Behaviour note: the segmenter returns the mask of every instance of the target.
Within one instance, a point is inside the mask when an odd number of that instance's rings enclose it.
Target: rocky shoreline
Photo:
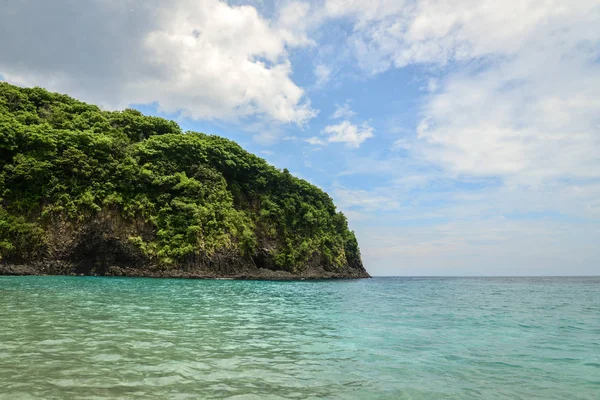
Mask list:
[[[114,266],[109,268],[100,276],[120,277],[180,278],[189,279],[222,279],[245,280],[307,280],[330,279],[356,279],[371,278],[365,270],[347,270],[336,272],[313,267],[298,273],[260,268],[250,268],[225,274],[221,274],[210,271],[198,269],[162,269],[155,266],[150,266],[131,268],[125,268]],[[41,262],[32,264],[0,264],[0,275],[33,276],[49,276],[53,275],[74,276],[99,276],[98,274],[81,274],[76,272],[75,266],[67,263],[49,262]]]

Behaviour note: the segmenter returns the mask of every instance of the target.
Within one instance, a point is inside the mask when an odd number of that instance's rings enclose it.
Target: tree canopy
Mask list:
[[[0,81],[0,260],[27,260],[43,257],[48,251],[49,230],[60,220],[76,226],[107,210],[115,212],[132,225],[147,227],[128,236],[129,242],[140,249],[150,260],[164,268],[173,268],[199,256],[209,256],[225,248],[251,260],[263,247],[268,249],[278,269],[294,272],[302,269],[307,260],[317,254],[333,269],[360,262],[360,254],[354,234],[348,230],[346,218],[336,210],[331,198],[319,188],[293,176],[286,170],[281,171],[227,139],[195,132],[183,132],[175,122],[156,117],[146,116],[135,110],[109,111],[39,88],[21,88]]]

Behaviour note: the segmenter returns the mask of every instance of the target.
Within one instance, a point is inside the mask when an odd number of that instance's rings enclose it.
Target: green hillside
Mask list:
[[[195,272],[199,276],[254,276],[258,270],[285,271],[292,275],[366,276],[355,236],[348,228],[346,219],[335,207],[330,197],[319,188],[274,167],[227,139],[195,132],[183,132],[175,122],[143,115],[134,109],[112,112],[39,88],[21,88],[1,82],[0,87],[0,264],[35,266],[34,273],[63,273],[144,275],[141,271],[163,271]]]

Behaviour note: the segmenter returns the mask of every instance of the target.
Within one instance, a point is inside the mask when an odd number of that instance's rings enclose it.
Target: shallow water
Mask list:
[[[0,277],[0,399],[185,398],[256,398],[465,399],[596,399],[600,398],[600,278],[377,278],[368,280],[283,282],[66,277]]]

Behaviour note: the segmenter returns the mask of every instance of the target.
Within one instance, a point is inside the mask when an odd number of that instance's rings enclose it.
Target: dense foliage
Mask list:
[[[0,260],[26,260],[43,256],[47,249],[48,228],[58,219],[82,224],[104,210],[112,210],[133,224],[144,224],[151,227],[152,235],[131,235],[128,240],[143,251],[147,257],[165,268],[181,264],[201,255],[208,256],[223,249],[233,250],[250,259],[262,248],[268,247],[278,268],[297,272],[316,251],[328,265],[336,268],[361,259],[354,234],[348,230],[345,215],[337,212],[331,198],[318,188],[289,174],[287,170],[280,171],[226,139],[194,132],[183,133],[176,123],[155,117],[148,117],[131,108],[121,112],[108,112],[65,96],[37,88],[27,89],[0,82]]]

